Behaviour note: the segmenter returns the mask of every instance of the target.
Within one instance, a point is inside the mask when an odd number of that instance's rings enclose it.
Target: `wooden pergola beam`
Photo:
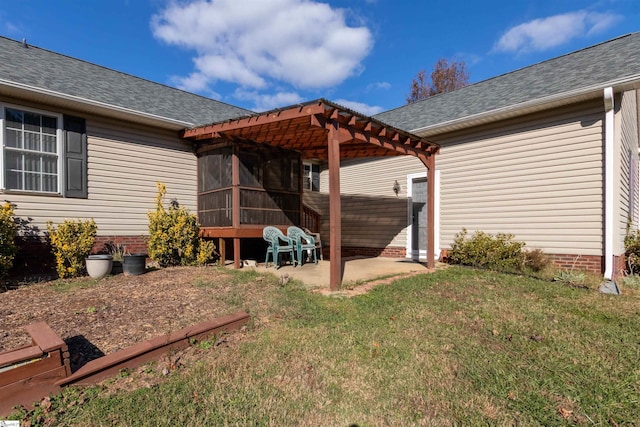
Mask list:
[[[181,137],[187,139],[193,138],[197,139],[199,135],[219,132],[232,131],[262,124],[271,124],[277,122],[284,122],[296,118],[307,116],[311,114],[325,114],[325,105],[321,102],[314,104],[302,105],[298,107],[292,107],[287,109],[261,114],[251,115],[243,118],[239,118],[219,123],[201,126],[182,131]]]

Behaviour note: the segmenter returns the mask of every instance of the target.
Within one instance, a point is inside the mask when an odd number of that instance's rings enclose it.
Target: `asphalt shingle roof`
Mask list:
[[[621,37],[490,79],[473,84],[452,92],[437,95],[418,102],[378,114],[375,118],[396,127],[410,131],[499,109],[546,97],[610,82],[628,77],[640,75],[640,32]]]
[[[247,110],[137,77],[30,45],[26,47],[22,42],[0,37],[0,79],[78,97],[97,102],[198,125],[221,121],[245,115],[253,112]]]

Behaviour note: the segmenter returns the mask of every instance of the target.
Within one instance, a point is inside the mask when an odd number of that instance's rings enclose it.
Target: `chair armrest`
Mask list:
[[[289,245],[293,245],[295,243],[293,239],[287,236],[282,235],[284,236],[279,236],[279,240],[283,241],[284,242]]]

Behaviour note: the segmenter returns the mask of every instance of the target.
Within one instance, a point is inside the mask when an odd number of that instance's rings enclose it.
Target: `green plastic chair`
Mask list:
[[[268,267],[269,258],[270,254],[275,268],[280,268],[280,254],[289,252],[291,261],[294,266],[296,265],[296,260],[294,252],[295,247],[293,241],[282,233],[278,228],[272,226],[268,226],[263,229],[263,238],[269,245],[266,252],[265,261],[265,267]]]
[[[317,249],[314,237],[306,233],[301,229],[294,226],[290,226],[287,230],[287,235],[293,242],[295,246],[297,254],[297,259],[298,265],[303,265],[303,260],[302,255],[304,251],[310,250],[313,255],[313,259],[315,264],[319,263],[318,262],[316,250]]]

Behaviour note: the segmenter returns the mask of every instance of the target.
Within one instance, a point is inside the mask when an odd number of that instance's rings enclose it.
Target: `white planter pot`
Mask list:
[[[95,279],[100,279],[104,277],[110,273],[112,268],[113,258],[111,255],[90,255],[86,260],[86,266],[89,276]]]

